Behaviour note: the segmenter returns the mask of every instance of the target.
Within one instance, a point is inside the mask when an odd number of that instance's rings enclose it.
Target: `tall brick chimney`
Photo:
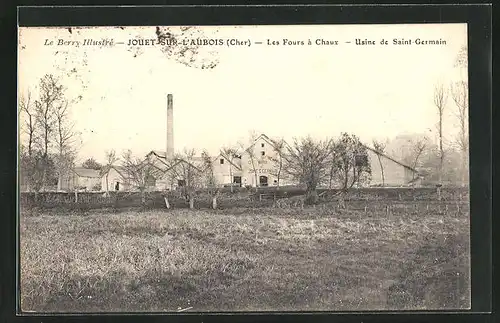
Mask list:
[[[168,93],[167,98],[167,127],[166,154],[166,158],[169,159],[173,158],[174,153],[173,124],[173,95]]]

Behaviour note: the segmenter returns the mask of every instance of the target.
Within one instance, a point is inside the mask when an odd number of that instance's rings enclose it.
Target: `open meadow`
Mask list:
[[[388,211],[337,210],[327,205],[302,209],[238,208],[219,210],[196,210],[180,209],[106,213],[98,211],[62,216],[44,212],[40,214],[20,217],[21,302],[23,311],[65,312],[138,311],[176,312],[221,311],[344,311],[406,309],[454,309],[470,307],[469,266],[469,212],[440,212],[422,207],[409,212],[407,207]]]

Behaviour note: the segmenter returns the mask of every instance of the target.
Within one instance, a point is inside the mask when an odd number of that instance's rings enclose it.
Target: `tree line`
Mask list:
[[[40,79],[36,95],[32,90],[20,94],[19,101],[19,113],[24,122],[19,124],[20,134],[26,139],[19,145],[19,164],[21,179],[29,190],[37,192],[61,184],[61,178],[73,167],[77,152],[78,134],[75,130],[70,114],[70,106],[78,101],[81,97],[70,99],[66,97],[66,89],[57,77],[51,74],[47,74]]]
[[[372,175],[372,163],[379,162],[382,175],[382,186],[384,186],[384,168],[381,158],[386,153],[397,155],[402,162],[415,169],[433,184],[446,180],[450,183],[459,183],[461,175],[458,166],[461,156],[452,146],[446,150],[446,159],[441,159],[440,146],[432,143],[430,139],[422,135],[412,135],[400,136],[385,142],[374,140],[372,149],[376,152],[377,160],[370,160],[367,146],[354,134],[342,133],[339,137],[320,140],[308,136],[294,139],[290,145],[283,139],[274,139],[272,147],[276,154],[270,156],[256,156],[253,145],[257,136],[251,133],[247,144],[239,143],[232,147],[223,147],[219,153],[229,162],[229,176],[233,179],[235,162],[245,154],[249,160],[249,170],[258,182],[256,169],[262,159],[266,159],[272,163],[271,174],[276,176],[278,190],[282,180],[290,180],[305,188],[306,194],[306,203],[315,204],[319,199],[317,189],[321,187],[335,188],[345,192],[356,186],[363,186],[370,183]],[[164,165],[167,172],[160,170],[154,162],[140,157],[132,157],[130,150],[124,154],[120,165],[129,178],[131,187],[145,194],[148,188],[148,178],[165,176],[169,182],[176,183],[181,178],[182,184],[175,193],[171,192],[165,196],[165,204],[169,208],[168,195],[177,194],[187,200],[192,208],[196,198],[209,194],[215,209],[223,185],[215,174],[215,167],[219,160],[205,151],[201,152],[201,157],[192,149],[185,149]],[[108,156],[115,156],[112,151]],[[441,160],[446,161],[441,167]],[[232,184],[229,189],[234,190]]]
[[[293,181],[306,188],[308,203],[316,203],[318,199],[317,189],[321,185],[328,185],[333,188],[334,183],[339,183],[347,190],[355,185],[370,182],[371,170],[368,153],[366,148],[355,135],[344,133],[337,139],[316,140],[311,137],[296,138],[290,146],[282,139],[274,142],[273,148],[276,152],[275,156],[264,157],[271,161],[278,180],[278,189],[281,180],[285,178]],[[169,192],[165,195],[165,205],[169,207],[168,197],[176,194],[184,198],[193,209],[196,197],[208,194],[212,199],[214,209],[223,184],[218,179],[215,173],[215,166],[218,161],[206,151],[202,151],[200,155],[193,149],[186,149],[182,152],[178,153],[170,160],[163,161],[164,165],[159,166],[156,160],[134,156],[130,150],[123,153],[122,158],[117,158],[114,151],[107,152],[107,162],[102,168],[106,170],[118,165],[123,175],[127,179],[129,188],[140,192],[144,204],[146,197],[146,193],[149,187],[154,186],[154,179],[163,178],[172,183],[182,183],[177,190]],[[250,172],[257,176],[256,169],[259,159],[254,153],[251,145],[243,152],[248,154],[250,161]],[[228,160],[233,161],[237,158],[241,158],[241,151],[233,148],[223,148],[220,153]],[[230,172],[232,177],[232,167],[230,163]]]
[[[75,164],[78,140],[78,135],[71,120],[69,107],[82,98],[70,99],[66,97],[66,89],[56,76],[48,74],[39,80],[37,96],[31,91],[20,94],[19,113],[24,115],[20,129],[25,139],[20,146],[20,167],[22,179],[28,190],[36,192],[57,185],[60,190],[61,179]],[[386,180],[381,156],[386,153],[393,155],[409,166],[418,170],[427,180],[437,182],[440,186],[443,182],[467,184],[468,178],[468,84],[463,72],[467,70],[467,48],[463,47],[457,57],[455,66],[462,72],[461,79],[447,87],[442,84],[435,85],[433,101],[437,114],[438,143],[434,144],[431,139],[423,135],[410,135],[384,141],[374,139],[372,143],[382,174],[382,186]],[[290,179],[306,187],[308,199],[313,202],[317,200],[316,188],[320,185],[348,189],[357,184],[364,184],[370,181],[371,168],[366,146],[353,134],[342,133],[340,137],[335,139],[316,140],[310,137],[297,138],[290,145],[282,139],[273,140],[274,156],[265,157],[273,164],[278,187],[282,179]],[[168,165],[170,177],[183,177],[185,196],[189,200],[199,186],[213,187],[214,197],[218,191],[214,188],[223,183],[216,183],[213,171],[213,161],[207,152],[203,152],[195,163],[195,150],[185,150],[170,162],[187,161],[182,163]],[[128,152],[123,153],[121,165],[134,186],[141,191],[145,191],[149,179],[159,172],[156,166]],[[258,183],[257,171],[260,156],[256,156],[251,144],[240,143],[233,147],[223,147],[220,154],[230,161],[230,177],[233,178],[233,163],[244,152],[249,159],[251,171]],[[106,154],[106,163],[101,165],[91,157],[81,166],[105,172],[120,159],[113,150]],[[446,137],[445,110],[453,109],[459,128],[457,135],[452,138]],[[253,132],[248,141],[252,144],[256,136]],[[450,96],[455,106],[450,107]]]

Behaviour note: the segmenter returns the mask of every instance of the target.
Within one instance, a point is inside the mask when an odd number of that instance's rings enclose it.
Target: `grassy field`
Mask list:
[[[179,210],[104,214],[92,213],[85,216],[53,216],[49,214],[20,218],[21,245],[21,302],[23,311],[77,312],[84,311],[258,311],[322,311],[458,308],[468,308],[470,303],[468,278],[469,228],[468,214],[388,214],[382,211],[376,212],[319,210],[310,208],[291,210],[264,209],[251,210],[201,211]]]

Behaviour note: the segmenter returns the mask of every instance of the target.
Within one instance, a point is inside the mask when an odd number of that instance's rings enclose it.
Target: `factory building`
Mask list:
[[[280,159],[277,150],[278,142],[262,133],[247,147],[238,151],[232,156],[225,155],[222,149],[218,155],[211,157],[215,181],[220,186],[228,186],[228,185],[257,187],[294,185],[295,183],[281,175],[278,180],[278,166],[273,160]],[[189,168],[201,170],[206,166],[201,156],[193,156],[189,161],[176,158],[174,147],[174,120],[173,97],[171,93],[167,95],[166,144],[165,151],[153,150],[146,155],[147,160],[164,173],[153,182],[157,190],[172,189],[185,183],[184,175]],[[390,186],[402,186],[414,183],[416,178],[419,178],[416,170],[384,154],[380,154],[370,147],[366,146],[369,156],[369,160],[372,171],[372,180],[370,184],[378,186],[382,183],[382,171],[377,154],[381,157],[384,174],[384,184]]]

